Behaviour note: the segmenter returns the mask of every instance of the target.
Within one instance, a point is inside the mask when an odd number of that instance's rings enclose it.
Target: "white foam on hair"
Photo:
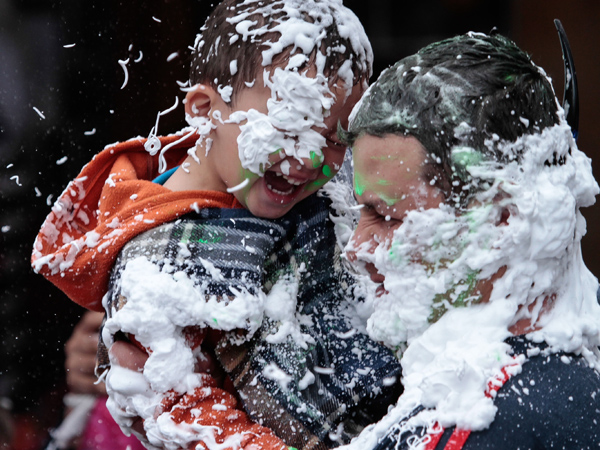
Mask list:
[[[323,121],[333,104],[333,98],[324,76],[308,77],[301,73],[276,68],[272,74],[266,71],[264,75],[265,85],[271,88],[272,94],[267,103],[268,114],[264,114],[254,109],[246,111],[237,111],[231,114],[228,121],[232,123],[243,123],[240,127],[241,132],[237,140],[240,161],[243,167],[261,176],[270,164],[269,157],[275,152],[279,151],[286,155],[297,159],[310,158],[311,152],[321,153],[321,148],[326,147],[326,139],[312,127],[324,127]]]
[[[258,40],[267,33],[279,33],[280,37],[276,40],[270,40],[264,43],[270,47],[263,52],[263,66],[271,65],[275,57],[291,46],[293,55],[297,49],[304,55],[310,55],[314,50],[322,54],[322,50],[343,53],[346,49],[341,46],[322,49],[323,41],[327,35],[325,29],[335,22],[341,38],[348,40],[352,46],[353,51],[357,56],[363,73],[369,73],[373,58],[370,44],[363,27],[356,15],[339,0],[318,1],[312,0],[286,0],[271,2],[261,2],[257,0],[246,0],[241,6],[247,6],[246,10],[227,20],[230,24],[235,24],[236,30],[243,40]],[[252,21],[251,16],[262,15],[269,18],[268,24],[258,27],[256,21]],[[303,16],[308,14],[313,21],[309,23]],[[324,67],[317,67],[321,73]]]
[[[357,64],[366,79],[370,76],[373,56],[369,41],[356,15],[339,0],[285,0],[269,2],[247,0],[236,7],[238,14],[227,19],[238,35],[229,37],[229,42],[244,41],[259,42],[268,47],[262,54],[262,66],[268,68],[264,77],[265,85],[271,89],[272,95],[268,105],[268,115],[255,110],[235,111],[230,117],[230,123],[240,123],[247,121],[239,127],[242,131],[238,139],[240,159],[243,167],[258,175],[262,175],[269,165],[269,156],[275,152],[280,151],[299,160],[310,157],[311,152],[319,153],[326,144],[325,139],[309,127],[321,125],[333,103],[329,87],[333,86],[333,79],[341,81],[337,85],[345,90],[346,98],[351,94],[354,83],[353,63]],[[326,28],[335,23],[341,38],[349,42],[358,61],[346,60],[333,77],[325,76],[326,53],[345,53],[347,47],[340,45],[324,48],[324,40],[327,36]],[[311,55],[315,55],[313,67],[317,70],[314,76],[299,71]],[[271,67],[276,58],[284,52],[290,52],[290,57],[275,68]],[[198,50],[206,44],[199,33],[194,47]],[[268,19],[261,27],[254,18],[261,15]],[[237,61],[231,61],[232,73],[237,72]],[[228,103],[235,94],[229,91],[224,101]],[[217,56],[216,51],[210,51],[207,59]],[[270,37],[262,42],[267,33]]]

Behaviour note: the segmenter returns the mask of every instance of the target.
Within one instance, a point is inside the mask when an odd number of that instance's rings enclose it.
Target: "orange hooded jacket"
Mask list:
[[[210,207],[225,208],[239,208],[243,206],[231,194],[213,191],[172,191],[151,181],[158,176],[159,155],[151,156],[144,147],[147,139],[135,138],[128,141],[108,146],[87,164],[76,179],[70,183],[52,208],[35,241],[32,257],[32,264],[35,271],[47,278],[78,304],[92,310],[103,311],[101,299],[107,290],[110,272],[119,252],[126,243],[137,235],[187,213]],[[172,135],[160,139],[162,148],[174,144],[164,155],[168,168],[179,165],[187,156],[187,149],[194,147],[197,136]]]
[[[206,208],[243,208],[232,194],[214,191],[172,191],[151,181],[159,175],[159,154],[151,155],[144,146],[148,139],[135,138],[128,141],[108,146],[87,164],[76,179],[71,182],[53,206],[35,241],[32,257],[32,268],[57,286],[71,299],[83,307],[103,312],[102,299],[108,288],[110,272],[120,251],[127,242],[139,234],[191,212]],[[182,396],[169,392],[162,403],[162,411],[169,411],[174,421],[200,424],[217,428],[221,431],[216,438],[218,443],[235,434],[241,437],[241,448],[253,445],[261,449],[276,450],[287,449],[286,445],[268,429],[252,422],[245,412],[240,410],[235,395],[217,386],[216,380],[206,376],[206,385]],[[160,148],[171,147],[164,154],[167,169],[180,165],[187,156],[187,150],[195,146],[198,136],[194,134],[178,134],[160,138]],[[189,448],[208,448],[202,441],[191,443]]]

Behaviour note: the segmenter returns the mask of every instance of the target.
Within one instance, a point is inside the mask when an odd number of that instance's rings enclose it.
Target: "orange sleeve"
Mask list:
[[[181,395],[171,391],[162,402],[159,414],[168,412],[172,420],[177,424],[192,424],[215,428],[215,441],[219,444],[223,444],[227,439],[239,437],[235,439],[243,450],[253,444],[260,450],[287,450],[288,446],[269,429],[253,422],[243,410],[235,395],[235,390],[227,377],[221,388],[218,381],[211,374],[202,373],[203,386],[196,388],[193,392]],[[207,330],[194,327],[185,327],[184,334],[191,349],[195,349],[204,343],[211,346],[221,333],[216,330]],[[209,450],[203,441],[199,440],[190,444],[188,448],[192,450],[199,448]],[[129,340],[148,353],[150,351],[141,345],[133,336],[129,336]]]
[[[244,449],[252,445],[263,450],[287,450],[287,445],[269,429],[251,421],[247,414],[241,409],[236,398],[232,394],[216,386],[215,380],[207,376],[205,386],[197,388],[191,393],[183,395],[174,395],[163,401],[163,411],[168,412],[175,423],[182,424],[193,424],[211,427],[215,427],[215,441],[219,444],[223,444],[227,439],[238,436],[240,448]],[[203,441],[196,441],[189,445],[190,450],[200,448],[208,450],[208,446]]]
[[[130,240],[137,235],[190,212],[205,208],[237,208],[242,206],[231,193],[212,191],[172,191],[151,181],[158,173],[158,156],[149,156],[144,147],[145,139],[133,139],[106,148],[84,167],[78,177],[70,183],[53,207],[36,238],[31,261],[33,268],[53,283],[75,302],[91,310],[103,311],[102,298],[107,291],[110,272],[121,249]],[[168,168],[177,165],[187,156],[187,149],[195,144],[197,136],[192,136],[166,152]],[[179,142],[182,136],[171,136],[160,140],[163,146]]]

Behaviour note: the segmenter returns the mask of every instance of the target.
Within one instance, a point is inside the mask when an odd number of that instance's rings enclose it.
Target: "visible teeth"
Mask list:
[[[285,180],[289,183],[295,186],[299,186],[299,185],[303,184],[303,182],[290,178],[289,178],[284,175],[282,175]]]
[[[275,171],[276,176],[280,177],[283,176],[282,173],[276,172]]]
[[[291,194],[294,190],[293,186],[292,188],[291,188],[287,191],[281,191],[274,188],[269,184],[267,184],[267,187],[271,190],[277,194],[282,195],[287,195]]]

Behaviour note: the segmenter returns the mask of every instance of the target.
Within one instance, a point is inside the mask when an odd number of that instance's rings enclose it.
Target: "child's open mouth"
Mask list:
[[[295,193],[299,191],[300,187],[306,183],[289,177],[288,177],[278,172],[271,171],[267,171],[264,176],[265,183],[269,191],[279,196],[294,196]]]

